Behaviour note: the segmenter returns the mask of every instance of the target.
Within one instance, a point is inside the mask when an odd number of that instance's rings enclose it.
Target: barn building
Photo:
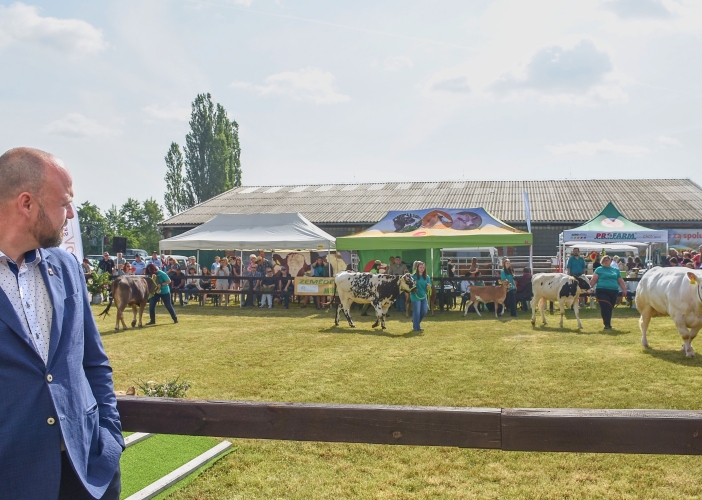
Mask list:
[[[267,213],[298,212],[332,235],[341,236],[356,233],[376,223],[391,210],[407,210],[437,207],[452,208],[483,207],[498,218],[519,229],[526,230],[523,190],[527,190],[531,203],[532,228],[535,255],[555,255],[559,234],[565,229],[576,227],[598,214],[611,200],[627,218],[641,225],[656,229],[688,228],[702,229],[702,188],[688,179],[626,179],[619,180],[490,181],[428,182],[406,182],[237,187],[163,221],[159,226],[165,237],[171,237],[198,226],[220,213]],[[510,254],[528,254],[528,248],[502,249]]]

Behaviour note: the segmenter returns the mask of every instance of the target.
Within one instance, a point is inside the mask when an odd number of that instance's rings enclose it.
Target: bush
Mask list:
[[[184,398],[187,392],[191,386],[189,381],[184,381],[180,382],[178,377],[177,379],[164,383],[157,383],[153,381],[144,382],[140,380],[136,384],[139,389],[145,396],[152,397],[179,398]]]
[[[97,295],[106,293],[108,291],[110,282],[110,274],[100,271],[93,271],[90,278],[88,279],[87,284],[88,290],[91,295]]]

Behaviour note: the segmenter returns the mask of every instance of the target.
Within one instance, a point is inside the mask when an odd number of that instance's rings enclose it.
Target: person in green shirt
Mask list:
[[[517,317],[516,302],[516,287],[514,279],[514,274],[510,260],[505,258],[500,273],[500,279],[503,281],[507,280],[510,284],[504,304],[505,308],[509,309],[511,317]]]
[[[428,309],[428,291],[431,287],[432,283],[432,278],[426,274],[426,264],[418,260],[416,263],[416,271],[413,277],[416,283],[416,287],[411,291],[410,296],[413,308],[413,330],[422,332],[424,331],[421,327],[421,322],[427,313]]]
[[[627,292],[626,285],[618,268],[611,266],[612,260],[609,255],[604,255],[601,260],[601,266],[596,269],[590,282],[591,286],[596,288],[596,298],[600,306],[600,310],[604,325],[604,329],[612,329],[611,322],[613,308],[617,301],[618,295],[618,289],[621,288],[625,297]]]
[[[175,323],[178,323],[178,319],[173,307],[170,290],[171,279],[165,272],[159,269],[153,264],[149,264],[146,268],[147,279],[154,279],[158,286],[157,287],[156,292],[149,300],[149,306],[150,320],[146,325],[151,325],[155,324],[155,312],[156,304],[161,300]]]

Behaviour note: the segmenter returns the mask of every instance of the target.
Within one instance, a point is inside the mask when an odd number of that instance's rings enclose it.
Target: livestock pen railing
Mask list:
[[[124,431],[236,438],[426,446],[495,449],[509,451],[664,454],[679,455],[702,455],[702,411],[626,409],[519,409],[318,404],[235,401],[210,401],[118,396],[118,407]]]

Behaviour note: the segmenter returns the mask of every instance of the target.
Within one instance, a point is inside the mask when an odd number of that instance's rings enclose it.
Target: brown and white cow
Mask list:
[[[479,302],[486,304],[493,301],[495,308],[495,317],[498,318],[498,303],[503,306],[502,311],[500,315],[504,314],[504,302],[511,283],[505,279],[499,286],[476,286],[474,285],[470,287],[470,299],[466,302],[464,315],[465,317],[472,304]],[[478,306],[474,308],[480,317],[481,315]]]
[[[579,329],[583,328],[579,315],[579,298],[582,291],[590,290],[590,284],[583,276],[575,277],[562,273],[538,273],[532,277],[532,287],[533,297],[531,302],[532,314],[531,322],[533,326],[536,324],[536,313],[537,307],[540,312],[543,324],[546,325],[547,321],[544,312],[546,301],[556,302],[559,304],[560,316],[560,327],[563,328],[563,319],[567,308],[573,307]]]
[[[682,352],[688,357],[695,356],[695,351],[690,344],[702,327],[702,271],[693,271],[687,268],[673,267],[662,268],[656,267],[646,272],[639,283],[636,292],[636,305],[641,315],[639,323],[642,334],[641,344],[645,347],[649,347],[646,335],[651,318],[656,315],[670,316],[683,340]]]
[[[409,273],[400,276],[380,274],[349,272],[341,272],[335,278],[335,295],[338,290],[339,303],[336,310],[335,325],[339,326],[339,317],[342,310],[350,326],[355,327],[350,315],[350,308],[353,303],[366,304],[371,304],[376,312],[376,322],[372,325],[373,329],[381,323],[382,329],[386,329],[385,320],[388,308],[395,302],[402,292],[409,291],[416,286],[415,281]]]
[[[111,296],[106,309],[98,316],[103,317],[108,316],[113,300],[117,309],[117,314],[115,331],[119,333],[119,326],[121,321],[123,329],[127,328],[124,319],[124,311],[127,306],[131,306],[133,311],[134,318],[130,326],[135,327],[137,323],[137,306],[139,306],[139,317],[138,326],[142,327],[142,318],[144,309],[150,297],[156,290],[157,286],[153,278],[141,276],[117,276],[111,283]]]

